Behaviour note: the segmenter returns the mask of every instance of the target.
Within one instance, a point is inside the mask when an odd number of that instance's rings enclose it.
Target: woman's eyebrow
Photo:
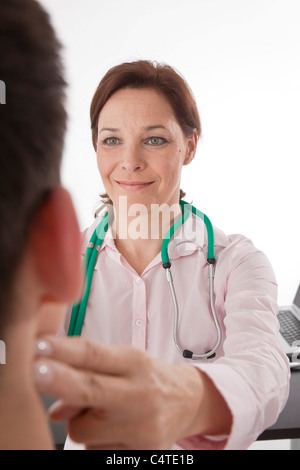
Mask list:
[[[101,132],[105,132],[103,131],[112,132],[118,132],[121,130],[116,128],[116,127],[101,127],[103,128],[99,130],[98,133],[99,135],[100,133]]]
[[[117,128],[103,128],[98,131],[98,136],[101,132],[105,131],[112,132],[117,132],[121,130]]]
[[[165,126],[161,124],[159,124],[155,125],[146,126],[142,129],[145,131],[150,131],[156,129],[161,129],[168,130]],[[118,132],[121,130],[118,128],[117,128],[106,127],[102,128],[98,131],[98,135],[102,132],[106,131],[109,132]]]
[[[169,130],[163,125],[159,124],[157,125],[153,125],[144,127],[143,129],[147,131],[149,131],[155,129],[162,129]]]

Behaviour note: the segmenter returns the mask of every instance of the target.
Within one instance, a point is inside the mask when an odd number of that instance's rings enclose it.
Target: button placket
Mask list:
[[[132,330],[132,345],[140,349],[145,350],[146,344],[146,290],[144,280],[140,277],[136,277],[133,282],[133,307]]]

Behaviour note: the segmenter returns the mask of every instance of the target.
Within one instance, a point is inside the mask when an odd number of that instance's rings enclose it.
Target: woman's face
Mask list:
[[[119,196],[126,196],[128,207],[132,204],[138,203],[143,204],[149,209],[151,204],[171,204],[178,203],[179,197],[181,169],[193,159],[196,150],[197,138],[196,130],[191,136],[186,137],[177,121],[170,104],[163,94],[159,93],[153,89],[134,89],[126,88],[118,91],[109,99],[101,111],[98,122],[97,163],[105,189],[115,206],[119,206]]]

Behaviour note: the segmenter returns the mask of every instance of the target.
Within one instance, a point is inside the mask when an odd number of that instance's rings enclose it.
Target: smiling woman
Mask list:
[[[107,449],[166,449],[179,447],[187,449],[244,449],[269,425],[275,421],[287,398],[289,370],[287,360],[277,335],[278,329],[276,294],[276,281],[270,264],[264,254],[255,248],[250,240],[241,235],[226,235],[215,226],[205,232],[205,215],[195,209],[185,214],[185,201],[180,201],[180,180],[183,167],[193,160],[201,130],[197,107],[188,86],[180,75],[169,66],[140,61],[120,65],[110,70],[99,84],[91,105],[91,125],[99,172],[111,207],[105,206],[93,224],[84,232],[83,247],[87,278],[82,301],[69,310],[63,330],[65,334],[85,337],[98,343],[88,355],[78,355],[80,342],[65,342],[66,349],[73,348],[72,353],[57,351],[58,356],[68,354],[74,367],[97,373],[99,397],[79,390],[80,396],[91,396],[91,402],[80,402],[79,406],[88,411],[77,415],[70,425],[70,437],[90,448]],[[63,387],[71,395],[77,390],[74,382],[68,387]],[[74,448],[74,443],[69,438],[65,448]],[[78,376],[76,383],[82,386],[84,380]],[[79,403],[70,396],[70,403]],[[66,416],[61,409],[57,416]],[[174,222],[174,230],[167,231]],[[191,233],[199,235],[196,240]]]
[[[98,121],[97,161],[101,177],[107,192],[117,210],[119,197],[125,195],[129,200],[129,204],[138,203],[143,203],[149,208],[151,204],[166,204],[171,205],[179,201],[179,186],[182,166],[187,164],[193,159],[196,149],[197,135],[194,129],[187,137],[183,132],[168,101],[162,93],[150,88],[142,89],[125,88],[117,91],[108,101],[101,110]]]
[[[143,90],[143,93],[131,94],[132,98],[142,99],[146,96],[146,92],[152,91],[151,97],[156,95],[156,101],[159,107],[158,111],[166,104],[172,113],[185,138],[194,134],[199,138],[201,134],[201,125],[198,110],[192,93],[188,85],[180,74],[168,65],[154,63],[144,60],[140,61],[120,64],[110,69],[103,78],[99,84],[92,101],[90,111],[93,144],[96,151],[100,136],[102,144],[111,146],[122,143],[116,136],[111,134],[121,130],[117,128],[109,126],[100,127],[99,121],[99,116],[106,103],[118,90],[131,89],[137,92]],[[144,139],[148,138],[148,146],[162,146],[167,144],[168,140],[164,134],[158,136],[156,132],[166,133],[169,138],[173,136],[168,134],[169,128],[161,123],[161,114],[157,112],[157,122],[150,122],[146,120],[147,124],[143,130],[148,134]],[[104,200],[104,202],[113,203],[108,193],[101,196]],[[184,197],[185,193],[180,189],[180,198]],[[105,131],[107,133],[105,139],[103,135]]]
[[[193,160],[197,146],[198,135],[196,129],[190,129],[186,136],[169,101],[162,92],[150,87],[143,88],[125,87],[116,91],[103,106],[98,118],[98,138],[96,145],[98,168],[109,199],[113,203],[114,215],[113,231],[116,235],[115,246],[137,272],[141,274],[152,259],[159,253],[162,240],[177,216],[181,214],[179,202],[180,198],[180,183],[182,168]],[[147,228],[146,238],[132,240],[130,228],[133,222]],[[161,207],[160,217],[153,218],[153,206]],[[121,206],[122,198],[126,198],[129,210],[126,214]],[[155,240],[150,235],[155,232],[160,234]],[[126,227],[127,231],[125,238],[119,234],[123,234]],[[170,207],[175,208],[170,218]]]

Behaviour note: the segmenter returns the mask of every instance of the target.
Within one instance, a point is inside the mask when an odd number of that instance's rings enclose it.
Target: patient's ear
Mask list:
[[[82,285],[82,278],[80,249],[81,239],[78,222],[70,195],[67,190],[61,187],[54,188],[43,204],[38,210],[32,222],[29,241],[38,275],[43,285],[46,300],[51,300],[61,302],[73,302],[79,297]]]

